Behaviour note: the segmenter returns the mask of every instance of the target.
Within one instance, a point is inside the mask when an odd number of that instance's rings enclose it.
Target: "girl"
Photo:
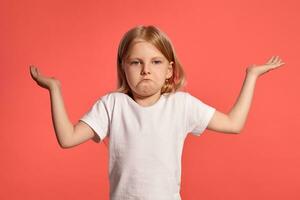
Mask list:
[[[266,64],[259,66],[253,65],[247,68],[245,81],[236,103],[228,114],[224,114],[185,91],[180,91],[185,84],[185,77],[183,69],[175,53],[172,43],[165,33],[154,26],[137,26],[128,31],[123,37],[119,45],[117,60],[118,84],[117,90],[108,93],[99,98],[85,115],[74,126],[70,121],[66,112],[62,98],[60,81],[52,77],[43,76],[35,66],[30,67],[31,76],[40,86],[49,90],[50,94],[54,129],[59,143],[62,148],[70,148],[95,137],[102,141],[105,137],[109,138],[109,168],[110,200],[180,200],[181,162],[181,157],[184,141],[189,132],[199,136],[206,128],[216,131],[226,133],[240,133],[245,123],[250,106],[257,78],[261,75],[284,64],[278,56],[273,56]]]

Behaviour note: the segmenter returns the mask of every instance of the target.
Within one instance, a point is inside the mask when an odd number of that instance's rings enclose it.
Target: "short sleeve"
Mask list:
[[[103,101],[103,99],[98,99],[94,104],[90,109],[90,110],[83,115],[80,119],[80,121],[82,121],[89,125],[96,133],[100,138],[102,140],[108,135],[109,119],[109,117],[107,109]]]
[[[216,109],[215,108],[211,106],[206,104],[199,99],[195,97],[188,93],[187,94],[187,107],[186,114],[187,124],[187,132],[190,132],[195,135],[198,136],[203,133],[212,117]]]

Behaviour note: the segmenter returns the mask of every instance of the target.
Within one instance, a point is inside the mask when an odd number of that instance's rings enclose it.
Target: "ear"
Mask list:
[[[168,79],[172,77],[173,73],[173,63],[175,62],[171,61],[168,67],[167,76],[166,78]]]

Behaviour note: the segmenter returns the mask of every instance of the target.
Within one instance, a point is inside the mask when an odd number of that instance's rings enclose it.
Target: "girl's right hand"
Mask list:
[[[60,86],[60,81],[57,79],[53,77],[48,77],[44,76],[39,72],[38,68],[32,65],[30,65],[30,73],[32,78],[36,81],[38,85],[44,88],[49,90],[56,86]]]

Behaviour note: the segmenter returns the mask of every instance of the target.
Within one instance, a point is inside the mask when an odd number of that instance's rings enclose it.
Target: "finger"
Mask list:
[[[31,73],[30,74],[32,78],[36,81],[37,81],[37,75],[34,69],[35,68],[31,68]]]
[[[39,71],[35,66],[33,69],[33,74],[35,78],[35,80],[39,81],[39,79],[41,76]]]
[[[278,63],[279,57],[280,56],[276,56],[274,60],[273,59],[273,63]]]
[[[36,74],[39,75],[40,75],[40,73],[38,69],[39,68],[35,68]]]
[[[34,66],[33,68],[31,65],[30,70],[31,75],[35,76],[36,75],[35,72]]]
[[[273,59],[269,64],[275,65],[273,64],[277,65],[278,64],[280,59],[279,56],[274,56]]]
[[[274,56],[274,59],[272,60],[272,64],[275,64],[277,61],[279,57],[278,56]]]
[[[33,71],[32,67],[30,67],[30,74],[32,78],[34,78]]]
[[[30,65],[30,70],[33,71],[36,67],[34,65]]]
[[[272,62],[275,56],[273,56],[268,60],[267,64],[273,63]]]
[[[286,63],[281,62],[279,63],[275,63],[273,64],[274,68],[280,67],[281,66],[285,64]]]
[[[31,72],[35,73],[36,71],[36,66],[35,68],[32,64],[30,67]]]
[[[278,63],[282,63],[282,59],[280,59],[276,62]]]
[[[269,60],[268,64],[273,64],[277,57],[275,56],[271,56],[273,57]]]
[[[279,58],[276,64],[281,65],[282,65],[283,62],[282,59]]]

